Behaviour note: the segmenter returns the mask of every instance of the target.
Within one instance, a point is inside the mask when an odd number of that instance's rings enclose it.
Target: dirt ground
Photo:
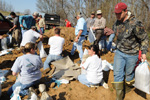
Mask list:
[[[47,91],[50,96],[55,100],[115,100],[116,94],[115,96],[115,91],[112,87],[111,83],[113,80],[113,71],[109,71],[111,72],[105,72],[105,77],[107,82],[107,77],[108,79],[108,81],[109,89],[105,89],[101,86],[97,88],[90,88],[80,83],[76,80],[72,81],[68,84],[63,84],[59,86],[61,87],[50,88],[49,85],[51,84],[47,84],[48,80],[45,80],[45,76],[42,76],[42,82],[46,84],[47,86]],[[63,52],[63,56],[65,56],[69,55],[70,52],[73,44],[74,37],[74,28],[61,28],[61,36],[65,38],[65,42]],[[3,56],[0,57],[0,69],[5,70],[10,70],[16,58],[22,55],[21,51],[16,49],[15,50],[11,52],[13,53]],[[2,95],[0,99],[1,100],[9,100],[9,96],[7,94],[8,89],[13,85],[16,79],[16,77],[11,75],[11,73],[10,71],[6,78],[7,80],[2,85]],[[134,88],[133,88],[131,92],[127,93],[125,97],[125,100],[150,100],[150,95],[144,93]],[[49,37],[54,35],[54,29],[52,29],[48,31],[50,32],[45,33],[43,42],[45,50],[48,54],[49,50],[49,46],[47,45],[48,39]],[[113,63],[113,61],[114,53],[107,53],[109,54],[104,54],[100,57],[104,60],[107,60],[108,62]],[[77,62],[79,60],[78,53],[76,50],[75,56],[71,58],[74,62]],[[83,49],[90,45],[91,44],[87,41],[86,40],[83,44]],[[43,58],[42,61],[44,62],[46,58]],[[28,97],[25,97],[21,99],[23,100]],[[42,96],[40,95],[42,94],[38,93],[39,96]],[[36,52],[39,54],[39,51]],[[42,68],[41,71],[43,70]],[[108,77],[107,76],[108,74]]]

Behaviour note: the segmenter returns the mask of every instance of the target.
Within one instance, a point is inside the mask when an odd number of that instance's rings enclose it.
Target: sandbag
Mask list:
[[[134,86],[138,89],[148,94],[150,94],[150,72],[148,68],[148,64],[146,60],[145,62],[143,62],[136,68],[135,73],[135,82]]]
[[[14,94],[12,98],[9,100],[21,100],[20,96],[19,95],[19,91],[20,93],[21,86],[18,87],[17,86],[13,93]]]
[[[1,86],[1,82],[0,84],[0,98],[2,94]]]
[[[41,40],[38,44],[38,48],[40,52],[40,58],[48,57],[47,56],[47,55],[43,47],[42,41]]]
[[[93,31],[91,27],[88,35],[89,41],[91,43],[92,43],[96,40],[95,33],[94,35]]]
[[[2,40],[1,38],[1,46],[3,50],[6,50],[7,48],[7,38],[3,38]]]

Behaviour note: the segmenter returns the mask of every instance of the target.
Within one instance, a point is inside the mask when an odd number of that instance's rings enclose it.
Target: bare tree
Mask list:
[[[28,15],[32,14],[31,13],[30,9],[26,9],[25,11],[24,9],[24,14]]]
[[[106,19],[107,20],[107,24],[106,25],[111,28],[115,21],[116,21],[116,17],[114,12],[114,8],[116,4],[120,2],[124,2],[127,4],[128,8],[132,13],[133,14],[140,20],[145,24],[146,28],[146,29],[150,29],[150,0],[37,0],[37,9],[39,12],[51,14],[56,14],[60,15],[61,19],[62,20],[66,19],[66,18],[70,20],[74,25],[76,22],[75,16],[77,12],[81,12],[85,18],[89,17],[91,12],[93,11],[102,10],[103,14],[103,15]]]

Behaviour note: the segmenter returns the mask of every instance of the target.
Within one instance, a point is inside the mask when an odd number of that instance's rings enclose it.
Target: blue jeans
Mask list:
[[[58,60],[64,58],[60,55],[53,55],[49,54],[47,57],[45,62],[44,63],[44,70],[48,68],[49,68],[49,63],[51,63],[53,61]]]
[[[118,50],[116,50],[114,58],[114,63],[113,67],[114,71],[114,81],[116,82],[120,82],[124,81],[124,75],[126,80],[127,81],[131,81],[134,77],[134,73],[135,75],[134,69],[136,65],[136,63],[138,60],[138,55],[129,55],[122,52]]]
[[[112,42],[115,36],[115,34],[111,34],[109,37],[108,45],[107,46],[107,50],[111,51],[110,50],[112,45]]]
[[[82,45],[85,39],[85,37],[83,36],[81,36],[78,41],[79,42],[74,42],[73,47],[71,51],[71,55],[74,55],[75,50],[77,49],[79,52],[79,56],[81,61],[82,60],[83,52]]]
[[[87,80],[86,75],[87,74],[82,74],[78,76],[78,78],[79,82],[80,82],[85,85],[89,87],[91,86],[89,85],[96,85],[92,83]]]
[[[31,87],[40,83],[40,80],[39,80],[32,82],[28,84],[23,84],[19,82],[17,82],[14,84],[13,85],[11,88],[9,88],[8,92],[7,92],[9,96],[11,96],[13,92],[16,88],[16,87],[21,86],[21,89],[19,95],[23,96],[28,95],[29,91],[28,92],[29,87]]]
[[[39,31],[38,29],[39,33],[43,32],[41,33],[44,34],[44,27],[40,27]],[[41,31],[40,32],[40,30],[41,30]]]

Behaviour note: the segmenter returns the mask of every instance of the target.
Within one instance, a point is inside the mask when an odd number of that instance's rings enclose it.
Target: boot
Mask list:
[[[122,82],[112,82],[113,87],[116,91],[116,100],[123,100],[124,98],[124,83]]]
[[[49,95],[46,91],[46,87],[45,84],[40,84],[39,86],[39,90],[42,94],[40,100],[52,100],[54,99],[50,96]]]
[[[135,81],[136,80],[130,80],[132,81],[127,81],[129,82],[125,81],[125,93],[127,93],[131,91],[134,87],[133,85]]]

